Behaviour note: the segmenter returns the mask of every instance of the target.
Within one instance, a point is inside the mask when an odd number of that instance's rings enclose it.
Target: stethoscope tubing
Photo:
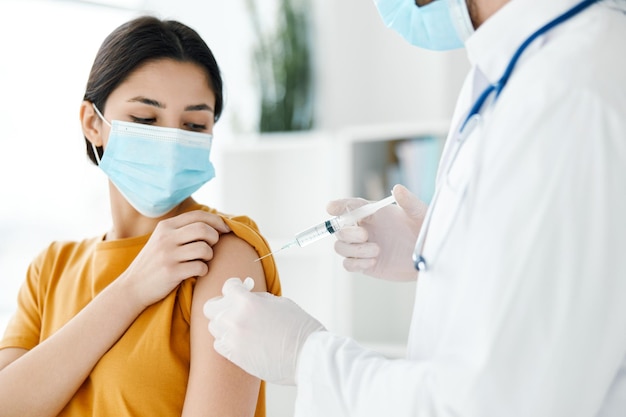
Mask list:
[[[524,51],[540,36],[573,17],[600,0],[584,0],[547,23],[531,34],[516,50],[500,78],[495,82],[486,87],[473,104],[466,116],[457,133],[457,140],[454,149],[450,149],[451,157],[442,173],[447,177],[451,167],[470,132],[477,125],[480,118],[480,113],[488,98],[495,92],[494,103],[506,85],[515,67]],[[416,242],[413,254],[414,267],[420,272],[428,269],[428,264],[423,255],[425,240],[431,221],[433,209],[438,199],[442,185],[438,184],[425,217]],[[451,224],[444,234],[444,239],[451,228]],[[458,206],[454,211],[454,218],[458,213]]]

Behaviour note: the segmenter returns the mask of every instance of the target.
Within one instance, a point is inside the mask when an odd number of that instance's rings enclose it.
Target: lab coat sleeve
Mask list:
[[[318,332],[311,335],[304,345],[300,355],[297,373],[298,388],[295,409],[295,417],[332,416],[346,416],[377,417],[391,415],[396,417],[407,416],[417,416],[418,405],[422,396],[427,395],[428,376],[429,374],[427,365],[404,359],[388,359],[373,351],[366,349],[353,340],[335,335],[329,332]]]

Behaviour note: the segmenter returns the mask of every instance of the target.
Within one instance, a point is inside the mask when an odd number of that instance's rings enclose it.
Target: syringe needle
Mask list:
[[[282,249],[282,248],[280,249],[279,250],[275,252],[271,252],[261,257],[257,258],[254,262],[257,262],[269,256],[274,255],[274,253],[280,252]]]
[[[281,251],[287,248],[289,248],[298,244],[298,242],[296,241],[292,241],[282,247],[276,251],[269,253],[261,257],[256,259],[255,262],[257,262],[271,255],[273,255],[272,256]]]

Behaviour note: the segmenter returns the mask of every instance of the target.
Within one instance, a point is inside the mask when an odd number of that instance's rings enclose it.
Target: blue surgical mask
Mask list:
[[[379,12],[386,25],[397,32],[406,40],[413,45],[430,50],[449,50],[464,47],[464,42],[474,31],[467,8],[466,0],[435,0],[423,6],[417,6],[414,0],[375,0]]]
[[[128,202],[142,215],[153,218],[159,217],[170,211],[215,176],[214,168],[209,159],[213,135],[172,128],[168,128],[114,120],[110,124],[94,105],[94,109],[101,119],[111,127],[107,145],[101,160],[94,146],[94,151],[100,167]]]

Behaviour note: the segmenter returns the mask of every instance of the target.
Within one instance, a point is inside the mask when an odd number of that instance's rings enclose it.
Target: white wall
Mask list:
[[[372,0],[314,0],[316,16],[317,68],[319,87],[318,115],[320,127],[332,129],[366,124],[404,123],[432,119],[448,118],[451,112],[455,98],[467,68],[464,51],[440,53],[422,50],[408,44],[396,33],[384,25]]]

